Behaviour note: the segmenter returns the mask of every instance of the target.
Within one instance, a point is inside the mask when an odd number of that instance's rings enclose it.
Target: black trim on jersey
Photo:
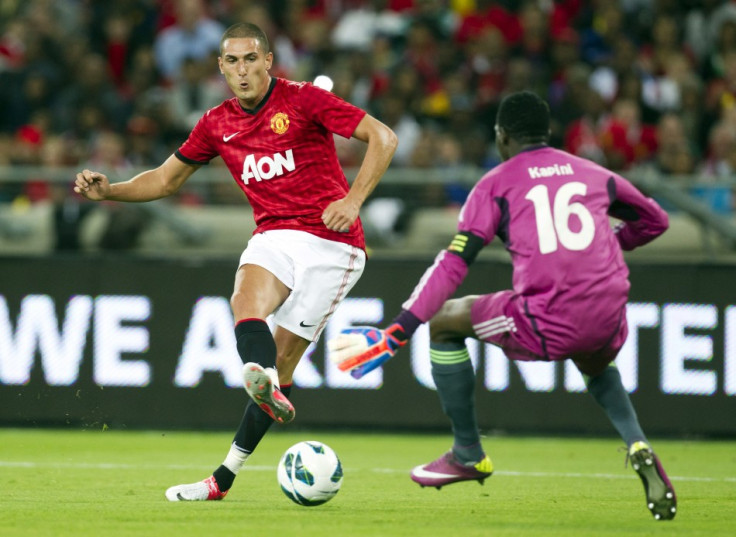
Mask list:
[[[493,199],[497,204],[501,213],[496,234],[502,241],[506,247],[510,246],[509,224],[510,220],[509,203],[507,199],[502,197],[497,197]]]
[[[533,330],[538,337],[544,354],[543,356],[545,360],[550,361],[549,354],[547,348],[546,339],[539,329],[534,316],[530,312],[526,300],[523,301],[525,315],[529,318]]]
[[[175,156],[180,160],[186,164],[199,166],[208,165],[209,161],[202,162],[193,160],[188,158],[181,154],[178,148],[175,152]]]
[[[609,215],[620,220],[627,221],[638,221],[640,217],[639,213],[630,205],[622,202],[616,199],[616,189],[614,177],[609,177],[607,184],[607,189],[610,203],[608,211]]]
[[[458,232],[454,237],[447,249],[447,251],[460,257],[468,265],[472,264],[480,251],[484,246],[484,239],[469,232]]]
[[[246,113],[250,115],[255,115],[260,109],[264,107],[268,100],[277,82],[277,77],[272,77],[268,90],[264,97],[254,109],[249,109],[245,108],[240,104],[240,108]]]

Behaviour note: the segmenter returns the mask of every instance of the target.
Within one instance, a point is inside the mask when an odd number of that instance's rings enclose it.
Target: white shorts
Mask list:
[[[329,318],[361,276],[365,266],[366,256],[362,249],[346,244],[321,238],[306,232],[294,230],[270,230],[254,235],[240,257],[240,265],[251,264],[261,266],[273,274],[292,291],[289,297],[273,314],[273,319],[276,324],[310,341],[317,341]]]

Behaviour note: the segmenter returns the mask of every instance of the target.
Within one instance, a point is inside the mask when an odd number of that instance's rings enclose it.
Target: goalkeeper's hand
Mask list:
[[[340,335],[327,342],[329,359],[335,362],[341,371],[350,371],[351,376],[358,379],[379,366],[392,357],[401,346],[405,345],[408,339],[402,327],[398,324],[393,324],[384,330],[373,327],[353,327],[342,330]]]

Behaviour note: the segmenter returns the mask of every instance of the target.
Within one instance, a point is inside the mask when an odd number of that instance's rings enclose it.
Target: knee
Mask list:
[[[436,319],[432,319],[429,324],[430,340],[431,343],[440,344],[464,342],[464,337],[455,332],[443,322],[442,318],[438,318]]]
[[[432,319],[429,323],[429,327],[430,341],[433,343],[444,343],[444,331],[442,327],[442,323]]]
[[[470,318],[470,308],[475,297],[467,297],[460,299],[456,299],[447,301],[436,315],[429,322],[430,339],[432,343],[464,343],[465,337],[475,337]]]
[[[230,297],[230,302],[231,310],[234,312],[238,311],[238,306],[241,301],[242,294],[239,290],[235,290]]]

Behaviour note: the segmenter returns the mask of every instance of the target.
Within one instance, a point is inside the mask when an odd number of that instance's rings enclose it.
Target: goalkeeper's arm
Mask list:
[[[379,366],[394,355],[398,349],[409,340],[422,321],[431,319],[458,287],[465,277],[469,266],[485,243],[483,238],[468,231],[460,231],[454,237],[449,247],[438,254],[432,267],[428,268],[409,299],[403,305],[404,309],[389,325],[388,329],[382,330],[372,327],[355,327],[344,330],[338,337],[328,343],[328,352],[331,359],[337,363],[339,368],[344,371],[350,370],[352,376],[359,378],[369,371]]]

